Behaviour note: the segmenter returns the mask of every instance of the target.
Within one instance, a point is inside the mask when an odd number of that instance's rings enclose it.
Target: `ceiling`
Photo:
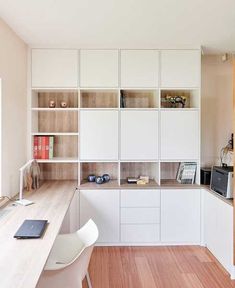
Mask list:
[[[206,53],[229,52],[235,52],[235,0],[111,0],[13,0],[0,0],[0,17],[28,44],[33,47],[55,47],[78,48],[167,48],[171,47],[178,48],[194,48],[202,46]]]

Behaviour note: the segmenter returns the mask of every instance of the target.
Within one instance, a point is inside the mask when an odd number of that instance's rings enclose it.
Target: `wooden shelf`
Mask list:
[[[177,188],[175,189],[179,188],[182,189],[180,188],[191,189],[201,189],[201,186],[197,184],[183,184],[179,183],[176,179],[162,179],[161,181],[161,185],[159,185],[163,188]]]
[[[51,159],[36,159],[38,163],[77,163],[79,162],[78,158],[69,157],[65,158],[61,157],[54,157]]]
[[[94,182],[90,182],[83,180],[80,185],[79,188],[80,189],[88,189],[86,190],[93,189],[120,189],[120,187],[118,181],[119,180],[110,180],[109,182],[101,184],[97,184]]]
[[[48,111],[52,112],[59,111],[77,111],[80,109],[78,108],[70,108],[66,107],[68,108],[33,108],[30,110],[35,111]]]
[[[150,188],[157,189],[155,188],[160,189],[161,187],[155,182],[157,181],[151,180],[150,179],[149,183],[144,185],[132,184],[127,183],[127,180],[126,179],[122,179],[120,183],[121,185],[120,184],[121,189],[152,189]]]
[[[31,135],[40,136],[55,136],[53,135],[58,136],[77,136],[80,134],[77,132],[35,132],[31,133]]]

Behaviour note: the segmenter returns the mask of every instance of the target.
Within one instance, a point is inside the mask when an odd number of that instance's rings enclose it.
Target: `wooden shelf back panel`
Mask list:
[[[49,111],[39,111],[38,114],[38,131],[36,132],[47,132],[51,133],[56,132],[78,132],[78,112],[76,111],[57,111],[53,112]]]
[[[77,180],[78,178],[78,164],[74,163],[39,163],[40,168],[41,172],[40,177],[42,180]]]
[[[62,100],[63,101],[67,102],[67,107],[70,108],[78,108],[78,92],[38,92],[36,96],[38,101],[38,105],[34,107],[37,108],[49,108],[49,103],[51,100],[55,101],[56,105],[56,108],[60,108],[60,104]]]
[[[54,157],[76,157],[77,159],[78,155],[78,137],[76,136],[54,136]]]
[[[101,176],[104,174],[109,174],[111,179],[114,180],[118,179],[118,163],[113,163],[115,162],[109,163],[103,163],[93,162],[91,163],[81,163],[81,182],[86,181],[88,176],[89,175],[93,174],[97,176]]]
[[[162,163],[161,164],[161,169],[160,167],[161,173],[161,179],[165,180],[169,180],[172,179],[172,180],[176,179],[177,173],[179,166],[180,163],[178,162],[164,162]]]
[[[120,104],[121,108],[157,108],[157,96],[155,91],[149,90],[122,90],[122,92],[121,92],[124,98],[125,106],[126,107],[122,107]]]
[[[118,92],[116,91],[82,91],[81,94],[80,98],[81,108],[118,108]]]
[[[151,180],[152,179],[156,179],[157,175],[157,165],[156,163],[144,162],[124,162],[126,163],[121,163],[121,179],[125,179],[128,177],[138,177],[142,175],[143,176],[149,176]]]

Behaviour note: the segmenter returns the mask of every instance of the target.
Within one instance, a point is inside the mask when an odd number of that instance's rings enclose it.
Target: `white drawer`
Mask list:
[[[121,223],[124,224],[147,224],[160,223],[160,208],[121,208]]]
[[[121,190],[121,207],[160,207],[160,190],[146,190],[142,189],[142,190],[137,189],[135,190]]]
[[[158,242],[160,239],[160,226],[157,224],[124,224],[126,225],[121,225],[121,241],[124,242],[130,242],[141,243],[146,242],[144,243],[151,242]]]

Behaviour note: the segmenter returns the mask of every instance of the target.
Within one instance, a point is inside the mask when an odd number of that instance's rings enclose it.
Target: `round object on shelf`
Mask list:
[[[56,106],[56,104],[54,100],[50,100],[49,103],[49,108],[55,108]]]
[[[110,175],[108,174],[103,174],[103,176],[102,176],[104,180],[104,182],[109,182],[110,180]]]
[[[96,176],[92,174],[91,176],[90,174],[87,178],[88,182],[95,182],[96,178]]]
[[[60,106],[62,108],[66,108],[68,105],[66,101],[61,101]]]
[[[101,176],[97,176],[95,180],[95,181],[97,184],[101,184],[104,183],[104,178]]]

